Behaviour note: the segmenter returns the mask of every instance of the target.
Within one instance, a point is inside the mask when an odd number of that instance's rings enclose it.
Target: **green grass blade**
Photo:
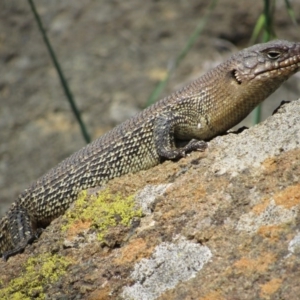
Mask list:
[[[263,14],[261,14],[258,19],[256,23],[250,39],[250,43],[251,45],[255,43],[255,41],[257,41],[260,34],[264,29],[265,23],[265,15]]]
[[[276,36],[275,33],[274,29],[273,24],[275,9],[275,0],[264,0],[264,10],[262,15],[260,15],[264,17],[260,19],[260,28],[263,33],[263,39],[262,37],[263,42],[267,42],[272,39]],[[253,114],[253,124],[257,124],[261,121],[261,117],[262,105],[260,104],[254,109]]]
[[[287,11],[294,25],[298,25],[297,22],[295,14],[295,11],[293,9],[291,4],[289,0],[285,0],[285,3]]]
[[[77,107],[73,96],[61,68],[57,58],[45,31],[40,17],[37,11],[34,3],[33,0],[28,0],[30,6],[35,18],[47,48],[53,63],[56,69],[60,79],[63,89],[72,109],[72,110],[81,129],[82,134],[86,142],[89,143],[91,140],[89,135],[86,129],[86,127],[82,120],[81,115]]]
[[[205,26],[218,1],[219,0],[211,0],[208,9],[202,19],[200,20],[192,34],[190,35],[188,40],[185,46],[184,47],[175,59],[174,63],[173,64],[169,69],[164,79],[159,82],[153,91],[150,95],[147,101],[146,106],[148,106],[152,104],[157,101],[160,95],[167,83],[170,77],[172,72],[177,68],[180,63],[184,58],[195,43]]]

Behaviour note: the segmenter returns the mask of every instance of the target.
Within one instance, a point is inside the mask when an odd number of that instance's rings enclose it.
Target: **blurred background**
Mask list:
[[[208,12],[210,1],[198,0],[151,0],[147,1],[133,0],[74,0],[70,1],[46,0],[38,0],[35,4],[69,85],[90,136],[94,139],[143,109],[158,83],[163,80],[199,23]],[[23,0],[1,0],[0,5],[0,217],[21,192],[40,176],[86,144],[66,97],[28,2]],[[173,72],[161,94],[160,98],[181,87],[221,62],[234,52],[249,45],[255,27],[265,7],[265,1],[231,0],[219,0],[211,11],[203,30],[186,56]],[[285,0],[273,1],[273,12],[272,27],[277,38],[300,42],[299,26],[293,22],[287,9]],[[262,107],[262,120],[270,115],[282,100],[294,100],[300,98],[300,77],[299,73],[290,80]],[[297,22],[300,23],[300,1],[287,1],[291,4]],[[242,123],[247,126],[251,125],[251,118]],[[261,41],[263,35],[258,35],[256,42]]]

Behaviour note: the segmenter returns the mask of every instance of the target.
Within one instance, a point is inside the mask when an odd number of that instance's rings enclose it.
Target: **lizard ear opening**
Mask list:
[[[237,70],[235,69],[231,71],[231,75],[239,85],[240,84],[242,83],[241,77],[240,79],[239,74]]]

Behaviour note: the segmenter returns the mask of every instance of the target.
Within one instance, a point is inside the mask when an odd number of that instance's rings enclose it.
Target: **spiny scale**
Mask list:
[[[37,229],[42,225],[47,225],[55,218],[65,212],[81,190],[104,184],[109,180],[127,173],[132,173],[155,166],[165,159],[177,159],[184,156],[186,152],[205,149],[206,145],[203,141],[210,139],[226,131],[239,122],[257,105],[278,88],[280,84],[300,69],[300,43],[294,43],[286,41],[275,41],[264,44],[259,44],[243,50],[233,55],[226,61],[179,91],[172,94],[125,122],[68,158],[51,170],[23,192],[0,222],[0,252],[5,259],[21,251],[35,238]],[[182,148],[176,148],[174,143],[178,140],[190,141]]]

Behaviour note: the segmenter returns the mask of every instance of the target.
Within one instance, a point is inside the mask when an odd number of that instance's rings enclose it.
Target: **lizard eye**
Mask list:
[[[281,53],[277,51],[271,50],[273,51],[269,51],[267,54],[268,58],[274,60],[278,58],[279,58],[279,57]]]

